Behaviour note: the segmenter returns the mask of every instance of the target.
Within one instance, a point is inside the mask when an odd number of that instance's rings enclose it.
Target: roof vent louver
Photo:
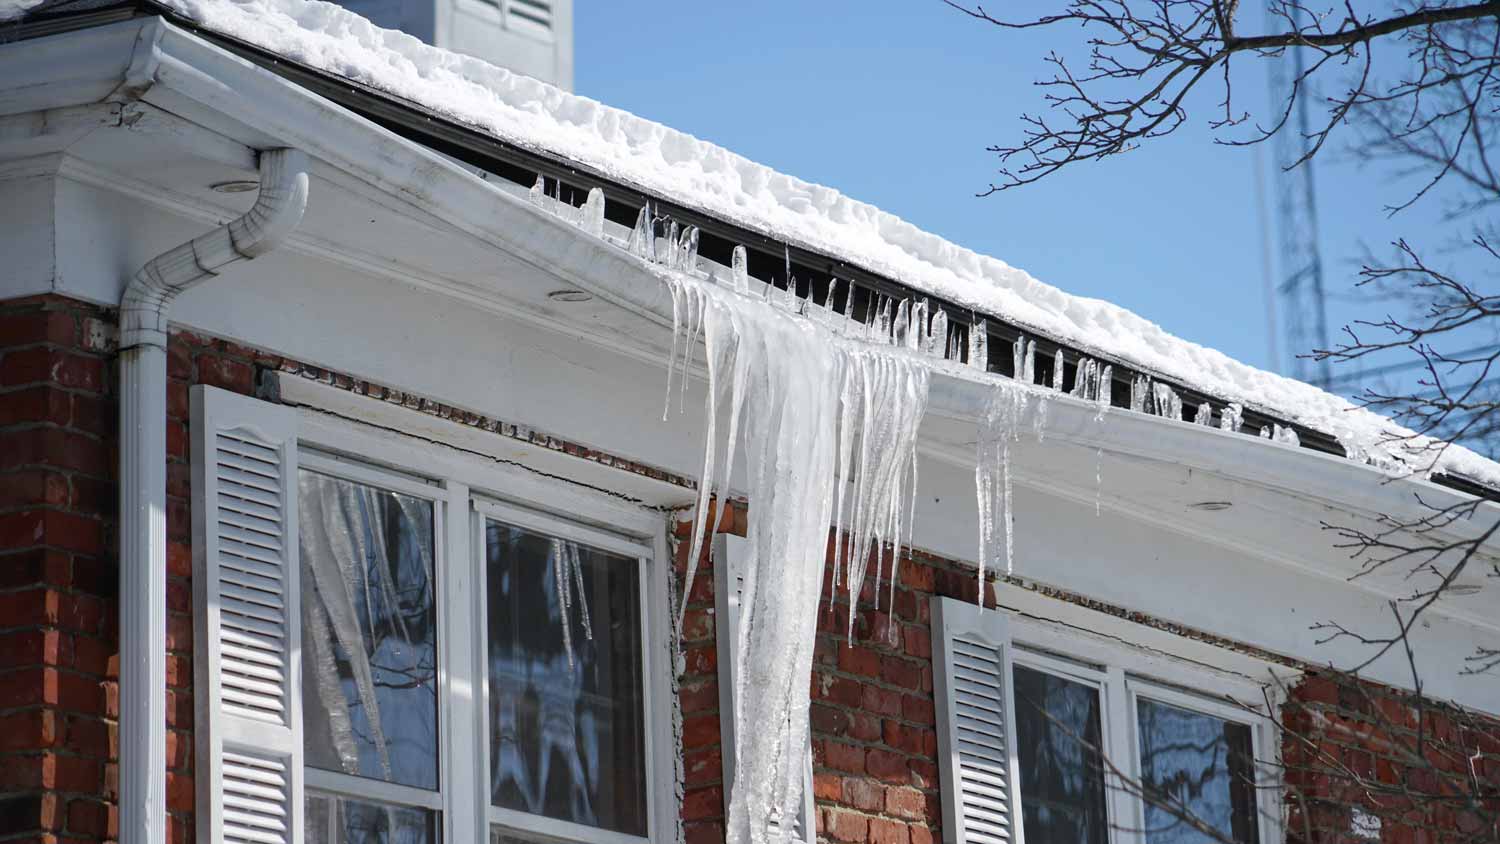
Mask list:
[[[551,0],[507,0],[507,25],[519,30],[530,31],[538,31],[545,34],[550,34],[553,27],[553,10]]]

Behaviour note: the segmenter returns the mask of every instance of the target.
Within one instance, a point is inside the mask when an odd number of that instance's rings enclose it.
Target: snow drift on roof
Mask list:
[[[574,161],[607,177],[777,239],[859,266],[963,307],[999,316],[1030,332],[1191,385],[1208,394],[1328,433],[1369,453],[1375,463],[1413,466],[1413,458],[1392,441],[1410,433],[1387,419],[1313,386],[1245,365],[1217,351],[1180,339],[1125,309],[1100,300],[1072,296],[994,258],[975,253],[830,188],[801,181],[692,136],[468,56],[429,46],[406,34],[381,28],[342,7],[316,0],[156,0],[210,30],[257,46],[280,56],[403,98],[521,147]],[[1454,472],[1491,485],[1500,485],[1500,465],[1453,445],[1430,470]]]

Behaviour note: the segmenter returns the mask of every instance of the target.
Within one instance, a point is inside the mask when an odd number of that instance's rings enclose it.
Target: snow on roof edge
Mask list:
[[[381,28],[342,7],[319,0],[153,0],[212,31],[423,106],[513,144],[573,160],[604,175],[776,239],[849,262],[955,304],[1005,319],[1028,331],[1189,384],[1209,395],[1248,406],[1356,444],[1384,466],[1413,465],[1417,456],[1399,440],[1412,433],[1387,418],[1313,386],[1246,365],[1218,351],[1173,336],[1154,323],[1109,302],[1070,295],[998,260],[969,250],[828,187],[802,181],[693,136],[474,58],[427,45],[407,34]],[[1449,445],[1431,468],[1500,488],[1500,465],[1458,445]]]

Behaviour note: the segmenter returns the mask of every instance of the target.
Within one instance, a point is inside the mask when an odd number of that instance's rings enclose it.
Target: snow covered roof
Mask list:
[[[1028,332],[1189,385],[1210,396],[1324,433],[1382,465],[1419,466],[1396,442],[1410,433],[1386,418],[1308,384],[1251,367],[1217,351],[1177,337],[1132,312],[1101,300],[1072,296],[996,259],[956,245],[875,207],[771,169],[695,137],[468,56],[429,46],[404,33],[383,29],[339,6],[316,0],[152,0],[210,31],[416,104],[521,148],[574,162],[605,177],[785,243],[857,266],[958,306],[1001,318]],[[1450,446],[1429,469],[1500,488],[1500,466],[1459,446]]]

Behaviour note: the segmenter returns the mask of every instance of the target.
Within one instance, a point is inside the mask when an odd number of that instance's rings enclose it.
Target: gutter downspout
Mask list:
[[[275,250],[303,218],[308,194],[307,157],[296,149],[276,149],[260,153],[260,190],[254,206],[242,217],[163,253],[145,264],[127,284],[120,302],[120,505],[119,830],[121,844],[156,844],[168,840],[166,808],[166,414],[168,311],[177,294],[217,275],[228,265]]]

